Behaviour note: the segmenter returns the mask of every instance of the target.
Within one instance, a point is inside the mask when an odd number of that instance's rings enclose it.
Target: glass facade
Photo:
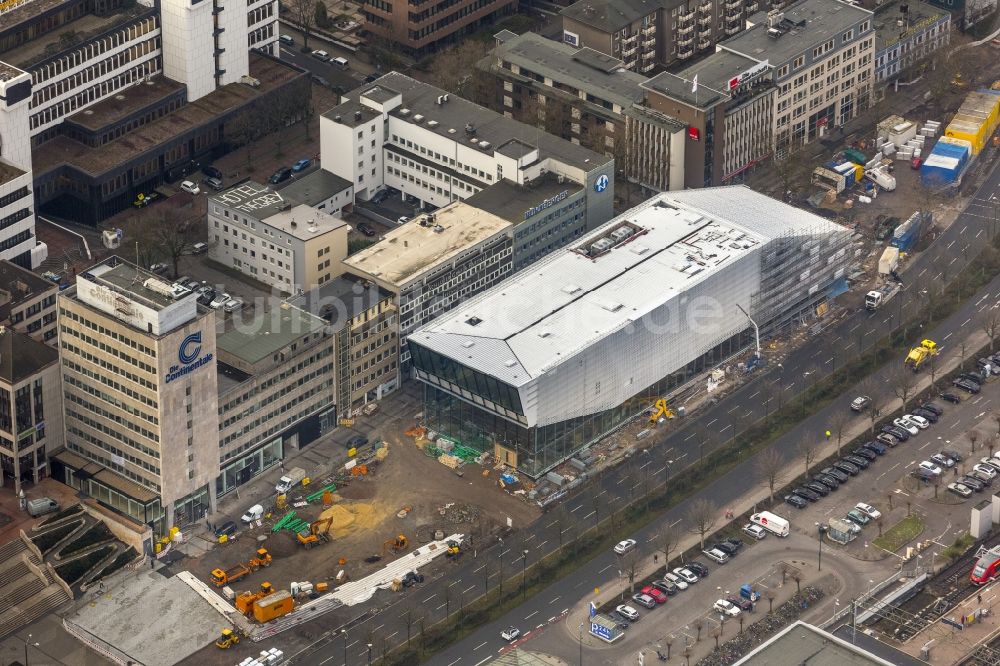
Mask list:
[[[279,436],[258,449],[243,456],[223,468],[221,474],[216,480],[216,493],[219,497],[246,483],[266,470],[278,464],[283,458],[284,438]]]
[[[463,445],[483,451],[492,451],[497,444],[516,452],[518,470],[536,478],[648,408],[657,398],[667,395],[690,380],[749,347],[753,341],[752,329],[746,329],[721,343],[678,370],[664,377],[615,408],[545,426],[529,427],[520,409],[520,403],[516,389],[410,342],[418,378],[424,381],[424,414],[427,427]]]
[[[65,478],[67,485],[92,497],[104,505],[130,518],[139,523],[151,525],[158,533],[163,533],[165,513],[158,497],[145,503],[134,499],[116,490],[105,485],[93,478],[79,475],[78,471],[67,466],[65,470]]]

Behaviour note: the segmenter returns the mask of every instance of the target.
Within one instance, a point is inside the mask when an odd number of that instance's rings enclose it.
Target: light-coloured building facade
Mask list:
[[[0,62],[0,259],[6,259],[24,268],[30,269],[40,264],[47,256],[47,247],[35,239],[35,211],[32,193],[31,140],[28,131],[31,95],[31,76],[22,70]]]
[[[57,332],[57,319],[56,296],[59,289],[54,282],[43,278],[28,270],[6,260],[0,260],[0,325],[7,326],[26,334],[41,342],[56,344]]]
[[[740,186],[662,193],[611,221],[574,244],[547,257],[413,333],[408,340],[416,376],[425,386],[424,415],[427,426],[455,442],[493,453],[500,460],[535,478],[648,408],[657,398],[670,396],[701,373],[716,366],[753,344],[753,328],[742,307],[766,332],[783,327],[792,318],[812,315],[817,304],[829,298],[829,286],[845,275],[854,257],[849,256],[850,230]]]
[[[50,475],[47,452],[59,449],[63,443],[64,432],[59,360],[57,350],[15,330],[0,325],[0,467],[3,486],[13,482],[14,494],[20,493],[24,483],[33,484]]]
[[[341,219],[316,208],[287,199],[278,191],[274,191],[251,181],[225,191],[209,198],[207,219],[210,257],[224,265],[246,274],[287,294],[309,289],[335,278],[342,273],[341,261],[347,256],[348,225]]]
[[[876,83],[883,84],[898,78],[903,71],[924,60],[950,43],[952,23],[950,13],[920,0],[896,0],[881,3],[876,7],[874,19],[876,32],[875,77]]]

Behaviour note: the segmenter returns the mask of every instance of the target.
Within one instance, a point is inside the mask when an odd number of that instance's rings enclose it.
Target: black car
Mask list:
[[[886,454],[889,448],[883,443],[876,440],[871,441],[867,442],[862,447],[873,452],[877,455],[881,456]]]
[[[943,409],[934,403],[930,402],[921,405],[921,409],[935,413],[939,417],[945,413]]]
[[[844,460],[839,460],[833,463],[833,467],[851,476],[855,476],[860,473],[861,469],[853,464]]]
[[[661,591],[668,596],[675,596],[680,590],[673,582],[666,580],[652,582],[652,586]]]
[[[820,499],[820,495],[807,488],[803,487],[796,487],[790,492],[793,494],[798,496],[811,502],[815,502]]]
[[[979,492],[983,491],[986,487],[985,482],[979,478],[966,475],[957,480],[959,482],[973,489],[974,491]]]
[[[819,474],[827,475],[832,477],[841,483],[846,483],[849,479],[849,474],[834,467],[828,467],[821,470]]]
[[[785,496],[784,501],[790,505],[797,508],[802,509],[806,508],[808,506],[808,502],[797,495],[793,494]]]
[[[227,537],[232,537],[237,531],[237,524],[233,521],[227,521],[215,527],[214,533],[216,537],[220,537],[224,535]]]
[[[917,408],[911,411],[913,415],[919,416],[925,419],[931,423],[937,423],[939,418],[937,414],[928,410],[921,408]]]
[[[956,451],[952,450],[945,449],[941,451],[941,452],[957,462],[963,462],[964,457]]]
[[[201,171],[204,176],[210,178],[215,178],[223,181],[223,173],[217,168],[211,165],[207,165],[202,167]]]
[[[950,403],[957,404],[961,402],[961,398],[957,395],[949,392],[945,392],[940,394],[941,399],[945,400],[945,401]]]
[[[910,433],[900,427],[890,424],[886,424],[881,427],[881,432],[887,433],[891,435],[901,442],[907,441],[910,437]]]
[[[366,84],[374,82],[378,77],[379,79],[379,75],[373,74],[368,74],[364,79],[363,83]]]
[[[616,610],[612,610],[607,614],[618,624],[618,628],[622,630],[626,630],[630,625],[631,621],[627,617],[620,613]]]
[[[748,612],[753,609],[753,604],[749,600],[742,597],[736,596],[729,596],[726,600],[739,608],[744,612]]]
[[[692,562],[685,565],[684,566],[694,573],[700,578],[705,578],[709,576],[709,571],[707,567],[702,564],[698,562]]]
[[[277,170],[269,179],[269,184],[279,184],[291,178],[293,169],[286,167]]]
[[[347,444],[347,448],[359,448],[367,444],[368,444],[368,439],[363,436],[358,435],[353,437],[349,440]]]
[[[367,237],[373,237],[377,235],[376,230],[372,226],[365,222],[360,222],[357,227],[358,231]]]
[[[971,394],[976,394],[980,393],[981,389],[980,385],[978,383],[962,378],[953,380],[952,384],[956,387],[966,391]]]
[[[862,446],[853,450],[852,454],[862,458],[864,458],[873,463],[877,458],[878,454],[867,448]]]
[[[830,493],[830,489],[823,484],[815,481],[809,481],[802,484],[804,488],[811,490],[822,497],[826,496]]]
[[[824,474],[817,474],[813,479],[813,481],[824,485],[830,490],[835,490],[839,488],[839,482],[834,478],[828,475]]]
[[[197,298],[197,302],[203,305],[208,306],[216,296],[216,291],[209,289]]]
[[[738,551],[744,546],[744,542],[738,538],[729,538],[722,541],[728,544]]]
[[[957,376],[957,379],[964,379],[977,384],[981,385],[984,381],[983,377],[977,373],[965,372],[967,373],[962,373]]]
[[[853,464],[861,469],[867,469],[870,464],[868,460],[854,455],[847,455],[842,459],[845,461]]]
[[[720,542],[711,546],[710,548],[718,549],[722,552],[731,557],[736,555],[737,549],[732,547],[731,544],[724,542]]]

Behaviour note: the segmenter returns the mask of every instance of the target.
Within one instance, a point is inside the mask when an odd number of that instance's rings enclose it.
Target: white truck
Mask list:
[[[751,522],[758,525],[779,537],[787,537],[790,532],[790,524],[788,520],[776,514],[767,511],[763,511],[758,513],[752,514],[750,518]]]
[[[872,311],[876,310],[898,293],[900,289],[898,284],[893,283],[885,285],[879,289],[870,291],[866,294],[865,301],[865,306],[867,310]]]
[[[296,467],[289,470],[286,474],[281,477],[275,487],[276,493],[281,494],[286,493],[299,483],[306,477],[306,473],[304,469]]]

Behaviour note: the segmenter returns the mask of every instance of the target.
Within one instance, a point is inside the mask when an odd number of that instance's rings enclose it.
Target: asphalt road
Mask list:
[[[354,60],[351,60],[350,55],[346,56],[352,64],[351,68],[344,70],[328,62],[321,61],[307,53],[301,53],[301,37],[296,33],[291,33],[296,41],[295,45],[288,45],[282,44],[280,48],[281,59],[298,66],[327,81],[332,89],[340,85],[344,91],[349,91],[361,85],[366,75],[363,71],[359,71],[353,67]],[[330,46],[317,41],[314,36],[310,40],[310,50],[324,50],[332,56],[340,55],[332,51]]]
[[[836,369],[843,360],[858,355],[891,330],[902,312],[923,307],[922,286],[936,284],[944,274],[951,280],[975,255],[994,227],[991,200],[1000,185],[1000,172],[994,166],[968,207],[929,249],[909,263],[903,275],[907,288],[874,314],[857,310],[789,354],[780,365],[767,365],[757,377],[714,405],[703,407],[681,421],[676,420],[648,455],[637,457],[601,475],[596,482],[582,488],[538,520],[502,542],[477,552],[475,543],[465,557],[447,574],[396,596],[382,598],[386,606],[346,628],[346,635],[333,628],[296,659],[297,664],[321,665],[364,664],[369,654],[365,641],[373,639],[375,659],[386,645],[390,648],[406,641],[405,611],[423,615],[426,626],[458,611],[487,587],[494,589],[501,577],[509,579],[578,534],[613,506],[624,504],[636,491],[683,472],[686,463],[699,456],[694,437],[700,426],[717,435],[703,447],[705,453],[735,438],[765,412],[760,392],[770,383],[784,396],[794,396],[808,384]],[[525,625],[525,617],[542,625],[557,620],[589,590],[604,581],[614,562],[611,553],[605,553],[582,565],[577,572],[540,593],[498,621],[484,626],[426,663],[445,666],[477,666],[495,656],[504,643],[498,635],[509,624]],[[759,483],[750,458],[703,492],[721,507]],[[844,396],[844,404],[834,405],[804,420],[774,444],[774,448],[790,458],[803,438],[815,439],[829,427],[831,412],[845,408],[851,396]],[[949,338],[972,322],[980,296],[974,297],[930,335],[946,348]],[[682,519],[688,509],[682,504],[662,517],[668,524]],[[1000,296],[1000,278],[981,293]],[[928,334],[915,329],[911,333],[914,341]],[[646,538],[656,530],[656,523],[640,535]]]

